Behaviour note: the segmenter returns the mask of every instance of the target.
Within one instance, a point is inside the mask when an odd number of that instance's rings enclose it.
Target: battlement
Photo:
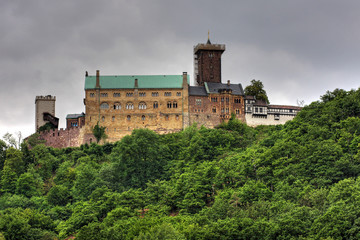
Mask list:
[[[44,96],[36,96],[35,102],[36,104],[36,101],[41,100],[47,100],[56,101],[56,96],[48,95]]]
[[[220,51],[224,52],[225,50],[225,44],[196,44],[198,45],[194,46],[194,54],[195,54],[200,50],[205,50]]]
[[[57,148],[72,147],[79,147],[82,143],[81,131],[82,127],[71,127],[73,128],[69,128],[63,129],[63,128],[44,131],[40,133],[40,139],[44,140],[46,141],[45,145]]]

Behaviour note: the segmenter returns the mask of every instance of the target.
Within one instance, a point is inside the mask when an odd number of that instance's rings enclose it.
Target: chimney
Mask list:
[[[138,88],[138,79],[135,79],[135,84],[134,88]]]
[[[183,72],[183,88],[187,87],[188,85],[188,77],[187,72]]]
[[[227,81],[227,86],[230,86],[230,80]]]
[[[98,69],[96,72],[96,84],[95,88],[100,88],[100,72]]]

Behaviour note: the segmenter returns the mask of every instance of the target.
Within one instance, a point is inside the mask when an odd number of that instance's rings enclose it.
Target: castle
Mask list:
[[[49,96],[36,96],[36,129],[46,122],[50,122],[56,125],[56,129],[42,132],[40,137],[45,140],[48,146],[59,147],[72,147],[87,143],[94,142],[95,138],[92,133],[92,129],[97,123],[106,128],[107,141],[112,142],[120,140],[124,136],[131,134],[132,130],[139,128],[147,128],[159,133],[168,133],[177,132],[194,123],[212,128],[229,119],[232,113],[240,120],[251,126],[282,124],[289,120],[293,119],[301,108],[294,106],[270,105],[256,99],[252,96],[245,96],[242,84],[232,84],[229,80],[222,84],[221,75],[221,57],[225,49],[225,44],[212,44],[209,38],[206,44],[199,44],[194,47],[194,77],[196,86],[189,86],[190,78],[186,71],[179,75],[121,75],[103,76],[98,69],[94,75],[85,74],[85,96],[84,101],[85,113],[67,115],[66,119],[67,123],[66,129],[58,129],[55,114],[55,97]]]

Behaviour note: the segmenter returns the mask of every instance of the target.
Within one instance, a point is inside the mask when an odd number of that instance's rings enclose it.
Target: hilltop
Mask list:
[[[356,239],[360,237],[359,219],[360,179],[360,89],[348,91],[337,89],[324,95],[319,100],[303,108],[294,119],[284,125],[249,127],[234,118],[214,129],[200,128],[193,125],[178,133],[160,135],[147,129],[134,130],[132,134],[115,143],[100,145],[94,143],[76,148],[56,149],[39,144],[30,149],[25,142],[20,150],[8,147],[0,141],[1,194],[0,199],[0,233],[7,239],[64,239],[72,235],[78,239]]]

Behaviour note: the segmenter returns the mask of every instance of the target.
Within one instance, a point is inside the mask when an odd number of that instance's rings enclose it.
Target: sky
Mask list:
[[[56,115],[60,120],[60,127],[65,128],[67,114],[80,113],[86,111],[83,104],[85,71],[94,76],[98,69],[101,75],[160,75],[189,73],[193,85],[193,46],[207,41],[209,30],[211,43],[226,44],[226,50],[222,57],[222,82],[241,83],[245,89],[252,79],[261,80],[272,104],[297,105],[297,101],[304,101],[306,105],[317,100],[328,91],[337,88],[348,90],[359,88],[360,24],[360,1],[356,0],[339,1],[335,0],[223,0],[108,0],[104,1],[92,0],[0,0],[0,138],[7,132],[12,134],[20,132],[25,137],[35,132],[35,97],[39,95],[56,95]]]

